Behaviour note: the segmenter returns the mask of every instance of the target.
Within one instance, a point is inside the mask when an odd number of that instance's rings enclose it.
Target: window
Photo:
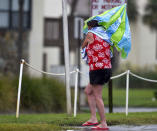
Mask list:
[[[57,21],[51,22],[53,21],[47,21],[46,25],[45,26],[45,38],[49,40],[58,40],[59,36],[59,23]]]
[[[61,23],[60,19],[52,19],[46,18],[45,20],[44,35],[44,45],[47,46],[56,46],[60,45],[62,37],[62,33],[61,29],[62,31]]]
[[[19,0],[0,0],[0,29],[17,29],[19,24]],[[31,22],[30,23],[31,19],[31,0],[24,0],[23,11],[23,28],[26,29],[30,29],[31,25],[30,26]]]

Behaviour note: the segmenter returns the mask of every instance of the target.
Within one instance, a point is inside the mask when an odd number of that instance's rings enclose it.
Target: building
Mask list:
[[[30,44],[29,53],[30,57],[29,58],[29,62],[30,64],[35,66],[39,69],[45,70],[46,71],[51,72],[51,66],[65,65],[64,64],[64,48],[63,39],[62,12],[62,0],[52,0],[33,0],[32,15],[32,29],[30,33]],[[76,39],[74,39],[74,18],[73,16],[69,17],[69,24],[70,52],[70,62],[73,66],[77,61],[76,57],[78,55],[74,52],[77,52],[77,44],[78,44]],[[70,14],[70,6],[68,6],[68,14]],[[33,72],[32,74],[34,75],[38,72]]]
[[[131,23],[132,41],[132,48],[127,60],[122,60],[122,62],[128,62],[133,65],[140,67],[150,66],[152,67],[157,64],[157,48],[156,37],[156,33],[151,30],[148,26],[144,24],[142,18],[144,14],[145,7],[148,1],[149,0],[139,0],[135,2],[137,2],[138,10],[139,14],[137,22]]]
[[[24,22],[24,28],[28,29],[29,33],[28,38],[29,47],[28,52],[28,62],[39,70],[43,70],[48,72],[52,72],[52,67],[58,66],[60,65],[64,65],[63,39],[62,16],[62,0],[25,0],[26,4],[24,6],[24,11],[25,15]],[[156,35],[154,31],[153,33],[148,26],[143,24],[142,19],[144,12],[145,5],[147,4],[148,0],[137,0],[139,14],[137,22],[130,23],[131,27],[132,37],[132,49],[128,57],[128,59],[120,61],[120,64],[132,63],[130,64],[141,67],[146,66],[152,66],[156,64],[157,60],[156,51],[157,53],[157,46],[155,42],[156,40]],[[85,19],[90,16],[90,0],[76,0],[74,3],[75,9],[71,9],[71,4],[74,0],[67,0],[68,4],[69,26],[70,54],[70,64],[76,66],[79,61],[78,57],[79,51],[78,47],[81,42],[74,38],[75,31],[74,31],[76,16],[80,18]],[[18,26],[17,17],[18,0],[1,0],[0,7],[0,29],[2,33],[6,29],[14,29]],[[41,74],[31,69],[29,71],[31,75],[36,76],[41,76]]]

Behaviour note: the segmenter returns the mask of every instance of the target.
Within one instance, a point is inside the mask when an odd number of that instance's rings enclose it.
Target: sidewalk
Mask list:
[[[117,125],[115,126],[109,126],[109,131],[157,131],[157,125],[149,125],[137,126],[133,126],[121,125]],[[66,130],[69,131],[91,131],[91,128],[90,130],[91,127],[75,127],[77,128],[81,128],[78,130],[79,129],[75,130]]]

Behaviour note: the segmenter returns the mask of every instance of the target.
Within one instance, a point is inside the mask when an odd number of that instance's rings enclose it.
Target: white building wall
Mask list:
[[[50,71],[50,67],[53,65],[59,65],[60,63],[60,51],[59,47],[44,47],[44,25],[44,19],[47,18],[58,18],[62,16],[62,0],[33,0],[32,7],[32,28],[30,33],[29,48],[29,63],[35,67],[40,70],[42,70],[43,62],[43,54],[45,53],[47,57],[47,67],[46,67],[48,72]],[[37,72],[30,69],[30,74],[34,76],[41,76],[41,74]],[[67,12],[69,15],[70,9],[70,8],[67,4]],[[72,53],[71,59],[73,64],[74,55]]]
[[[150,30],[149,26],[142,25],[142,19],[141,22],[139,24],[139,30],[140,44],[139,42],[141,49],[139,59],[140,59],[140,63],[139,64],[141,67],[145,65],[145,66],[148,65],[152,65],[156,63],[155,54],[156,56],[156,49],[155,40],[155,36],[154,32],[151,31],[153,30]]]
[[[43,20],[44,16],[44,1],[42,0],[33,0],[32,3],[32,28],[30,32],[29,49],[29,63],[34,66],[38,69],[42,69],[42,60],[43,44],[43,26],[44,22],[43,24],[44,18]],[[30,74],[36,76],[40,76],[41,74],[29,68]]]
[[[44,5],[44,17],[47,18],[58,18],[62,16],[62,0],[44,0],[45,4]],[[50,67],[53,65],[59,65],[60,63],[60,51],[59,47],[46,47],[45,46],[44,51],[47,55],[47,70],[50,71]],[[69,15],[70,11],[70,8],[67,3],[67,12]],[[73,59],[73,54],[72,54],[71,58],[72,57],[71,59]]]
[[[130,53],[127,59],[126,60],[122,60],[122,63],[130,62],[133,66],[134,65],[141,67],[148,66],[156,64],[157,61],[155,57],[156,53],[155,35],[155,32],[151,32],[153,31],[149,28],[149,26],[144,24],[143,22],[143,18],[145,6],[147,4],[147,0],[140,0],[136,1],[138,6],[139,16],[137,22],[133,23],[130,24],[131,28],[132,42],[132,48]]]
[[[47,71],[50,72],[50,69],[52,65],[59,65],[60,63],[60,58],[59,60],[60,56],[60,49],[57,47],[49,47],[42,49],[45,51],[43,52],[47,54]]]
[[[32,29],[30,33],[30,37],[29,54],[30,55],[29,59],[29,63],[37,68],[41,70],[42,68],[43,57],[43,53],[47,53],[47,68],[49,72],[52,65],[59,65],[60,63],[59,58],[60,60],[60,49],[56,47],[44,47],[43,41],[44,29],[44,18],[57,18],[61,16],[62,14],[62,0],[33,0],[32,9]],[[142,67],[146,65],[152,65],[156,63],[155,54],[156,54],[155,33],[150,30],[149,26],[143,24],[142,17],[144,13],[145,4],[147,3],[147,0],[140,0],[136,1],[138,4],[138,8],[140,15],[138,19],[137,23],[131,23],[132,41],[132,48],[127,60],[122,60],[122,63],[130,62],[131,64],[140,66]],[[74,64],[76,60],[76,52],[71,52],[70,58],[71,64]],[[40,76],[40,73],[37,72],[30,69],[30,73],[34,75]],[[68,14],[70,11],[70,7],[68,7]]]
[[[57,18],[61,16],[62,16],[62,0],[44,0],[45,4],[44,9],[44,16],[46,17],[53,18]],[[70,11],[70,7],[67,2],[67,12],[69,15]]]

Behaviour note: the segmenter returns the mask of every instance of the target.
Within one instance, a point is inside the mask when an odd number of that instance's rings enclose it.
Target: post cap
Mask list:
[[[23,59],[21,59],[21,64],[24,64],[25,62],[25,60]]]
[[[79,72],[79,69],[77,67],[76,72]]]

